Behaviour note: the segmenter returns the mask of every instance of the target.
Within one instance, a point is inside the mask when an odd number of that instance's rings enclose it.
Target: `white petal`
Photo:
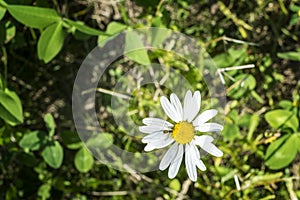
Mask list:
[[[155,140],[150,142],[145,146],[144,150],[147,151],[151,151],[151,150],[163,148],[169,145],[174,142],[174,139],[171,137],[166,138],[168,139],[159,140]]]
[[[175,108],[174,107],[169,101],[166,97],[165,98],[164,96],[160,98],[161,105],[164,111],[168,116],[171,119],[176,122],[182,121],[181,120],[182,116],[179,115],[179,113],[177,113]]]
[[[194,143],[193,141],[191,144],[191,148],[192,146],[194,151],[195,156],[195,160],[194,161],[196,165],[200,170],[205,171],[206,169],[206,167],[200,158],[200,153],[197,147]]]
[[[160,163],[159,168],[161,170],[165,170],[170,164],[174,159],[178,151],[178,146],[180,146],[176,143],[174,143],[168,150],[163,157]]]
[[[185,96],[183,111],[183,120],[188,120],[186,121],[190,122],[195,118],[198,113],[200,109],[201,100],[201,96],[199,91],[196,91],[192,97],[192,95],[191,91],[187,91],[186,95]]]
[[[155,140],[161,140],[167,136],[167,135],[162,132],[155,132],[153,133],[148,135],[144,137],[143,137],[141,141],[144,143],[148,143]]]
[[[212,142],[214,140],[213,137],[212,137],[208,135],[203,135],[201,136],[195,136],[195,144],[199,145],[202,149],[214,156],[219,157],[223,156],[223,152],[215,146]]]
[[[170,97],[171,103],[174,107],[176,111],[179,115],[180,117],[180,121],[182,121],[183,117],[183,111],[181,103],[179,99],[176,94],[172,93]]]
[[[161,131],[165,130],[169,130],[166,128],[164,128],[160,126],[156,126],[152,125],[153,126],[140,126],[139,129],[140,132],[147,133],[147,134]]]
[[[162,119],[156,118],[144,118],[142,122],[146,125],[150,126],[154,125],[154,126],[169,127],[167,128],[172,127],[174,127],[172,126],[174,125],[169,122]]]
[[[148,143],[144,148],[144,149],[146,152],[151,151],[155,149],[155,146],[150,143]]]
[[[177,174],[179,170],[182,160],[183,156],[183,145],[180,144],[178,147],[178,150],[176,156],[172,162],[171,163],[170,168],[169,166],[168,176],[170,179],[174,178]]]
[[[221,131],[223,130],[223,126],[217,123],[203,123],[205,124],[201,124],[200,126],[195,127],[195,129],[201,132],[216,132]]]
[[[196,166],[194,162],[195,159],[198,159],[194,157],[196,156],[195,154],[192,147],[188,144],[185,146],[185,163],[187,172],[190,179],[195,182],[197,179],[197,175]]]
[[[213,109],[209,109],[211,110],[207,110],[202,113],[197,117],[195,119],[193,122],[194,127],[195,126],[198,126],[205,123],[206,122],[216,116],[217,112],[217,110]]]
[[[202,171],[205,171],[206,169],[206,167],[201,159],[195,159],[195,163],[198,168]]]
[[[200,110],[201,100],[201,95],[199,91],[195,91],[194,94],[194,99],[196,103],[196,106],[199,107]]]

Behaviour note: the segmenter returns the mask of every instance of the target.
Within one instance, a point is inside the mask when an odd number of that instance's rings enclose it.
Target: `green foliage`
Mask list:
[[[289,164],[290,164],[295,157],[298,149],[294,147],[298,147],[300,145],[299,134],[299,133],[295,134],[290,135],[290,134],[283,136],[279,139],[272,143],[268,148],[265,157],[267,167],[268,166],[272,169],[280,169],[287,166]]]
[[[93,157],[89,151],[84,147],[83,147],[76,153],[75,157],[74,162],[77,169],[79,171],[83,173],[87,172],[92,169],[94,161]]]
[[[55,122],[53,116],[49,113],[47,113],[44,117],[44,121],[49,133],[49,136],[52,137],[54,135],[55,131]]]
[[[46,137],[47,139],[47,134],[45,132],[41,131],[34,131],[24,135],[24,137],[20,140],[19,144],[22,148],[27,149],[34,150],[38,150],[45,145]]]
[[[270,125],[272,127],[275,129],[282,128],[290,128],[294,131],[298,131],[297,130],[299,126],[299,120],[293,112],[287,110],[283,110],[279,109],[277,110],[269,111],[265,116],[266,120]]]
[[[125,45],[125,49],[124,51],[126,56],[132,60],[140,64],[144,65],[148,65],[151,63],[148,56],[147,52],[148,51],[144,49],[144,46],[142,41],[140,37],[137,33],[133,32],[130,32],[126,33]]]
[[[54,142],[50,141],[49,141],[44,148],[41,153],[42,156],[46,163],[50,165],[52,167],[56,169],[60,167],[62,163],[63,159],[63,151],[62,147],[59,142],[55,141]]]
[[[296,61],[300,61],[300,48],[299,51],[293,52],[289,52],[279,53],[277,54],[279,58],[290,60]]]
[[[99,35],[98,40],[97,42],[99,46],[103,46],[109,41],[110,37],[111,39],[114,38],[113,36],[121,32],[127,28],[128,27],[124,24],[117,22],[112,21],[112,22],[108,24],[105,32],[108,35]]]
[[[47,8],[42,8],[30,6],[10,5],[8,5],[7,8],[8,12],[18,21],[25,25],[33,28],[37,28],[42,29],[54,23],[55,23],[59,22],[61,18],[60,17],[55,10]]]
[[[47,27],[42,33],[40,39],[39,37],[38,46],[38,55],[39,59],[44,60],[46,64],[47,63],[51,60],[59,53],[62,48],[64,40],[66,35],[63,29],[62,22],[57,22]]]
[[[3,90],[5,91],[0,90],[0,118],[1,118],[7,123],[13,126],[19,124],[23,123],[23,112],[21,102],[19,98],[16,93],[7,89]]]

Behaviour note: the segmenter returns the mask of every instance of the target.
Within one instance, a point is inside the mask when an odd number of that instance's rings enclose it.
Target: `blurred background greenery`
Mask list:
[[[0,195],[0,199],[181,199],[300,199],[300,156],[299,106],[300,70],[300,2],[296,0],[266,0],[240,1],[228,0],[224,1],[212,0],[134,0],[130,1],[90,0],[61,1],[53,0],[0,0]],[[77,72],[86,55],[97,45],[103,46],[108,42],[108,38],[125,30],[129,30],[144,27],[162,27],[183,33],[196,40],[212,57],[219,68],[255,64],[255,69],[225,71],[224,75],[227,97],[225,125],[221,138],[216,142],[225,154],[222,158],[204,157],[208,171],[202,172],[198,171],[198,179],[196,183],[189,181],[183,166],[174,180],[168,179],[165,170],[142,174],[133,171],[121,172],[104,165],[92,157],[81,142],[75,130],[72,117],[72,89]],[[111,115],[110,92],[120,77],[133,67],[149,62],[157,62],[173,68],[179,73],[185,76],[195,88],[207,93],[202,81],[185,61],[165,52],[150,51],[138,56],[126,56],[116,63],[101,79],[97,102],[100,124],[108,138],[118,146],[132,152],[142,152],[144,146],[139,139],[127,134],[125,130],[115,125]],[[136,122],[147,116],[150,110],[159,106],[158,98],[166,89],[155,86],[148,86],[132,93],[134,97],[130,109]],[[238,179],[241,187],[239,191],[233,177]]]

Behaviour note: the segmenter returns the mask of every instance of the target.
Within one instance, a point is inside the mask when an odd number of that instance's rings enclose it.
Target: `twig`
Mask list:
[[[242,190],[241,189],[238,177],[235,173],[234,178],[235,184],[238,191]]]
[[[187,181],[186,179],[182,185],[182,189],[176,199],[177,200],[183,200],[184,198],[184,197],[188,191],[190,186],[192,182],[190,179],[187,179]]]

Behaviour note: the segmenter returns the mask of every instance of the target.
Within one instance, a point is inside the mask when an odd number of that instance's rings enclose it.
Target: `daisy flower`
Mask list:
[[[207,110],[199,114],[201,101],[201,96],[199,91],[195,91],[193,95],[191,91],[187,91],[185,97],[183,107],[176,94],[172,93],[170,96],[170,101],[165,96],[161,97],[160,102],[163,109],[166,114],[174,123],[171,123],[165,120],[157,118],[147,118],[143,119],[144,126],[140,126],[139,130],[144,133],[149,134],[142,138],[142,142],[147,144],[144,149],[146,151],[151,151],[155,149],[160,149],[171,145],[171,146],[164,155],[160,163],[159,168],[161,170],[166,170],[169,166],[168,177],[172,179],[177,175],[184,155],[185,155],[185,164],[188,176],[193,181],[197,181],[197,167],[204,172],[206,168],[200,157],[198,146],[205,151],[214,156],[219,157],[223,156],[223,152],[215,146],[212,142],[214,140],[213,136],[202,134],[206,132],[217,132],[222,130],[223,126],[217,123],[207,122],[217,114],[217,110],[213,109]],[[201,135],[196,135],[196,131],[200,131]]]

